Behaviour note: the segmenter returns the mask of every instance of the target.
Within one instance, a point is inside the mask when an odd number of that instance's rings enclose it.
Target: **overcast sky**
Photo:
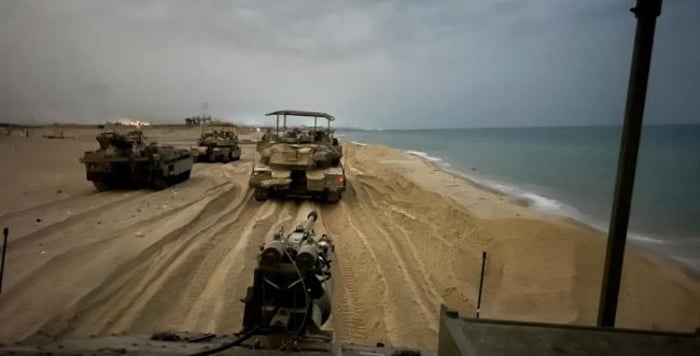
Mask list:
[[[332,1],[71,1],[0,0],[0,121],[27,122],[102,122],[121,116],[156,122],[181,122],[185,116],[200,113],[205,101],[213,115],[233,122],[264,123],[263,113],[284,108],[326,111],[338,117],[338,125],[376,128],[479,127],[571,125],[604,125],[621,124],[636,20],[628,10],[635,0]],[[647,123],[700,123],[700,0],[666,0],[658,23],[647,109]]]

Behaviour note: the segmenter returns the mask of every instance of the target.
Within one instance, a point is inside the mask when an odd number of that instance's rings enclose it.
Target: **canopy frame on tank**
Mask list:
[[[328,113],[320,112],[297,110],[279,110],[265,115],[266,116],[276,116],[276,132],[279,136],[280,126],[280,115],[283,119],[283,124],[282,126],[283,130],[287,130],[287,116],[310,117],[314,117],[314,124],[313,128],[315,132],[318,127],[318,118],[326,119],[327,123],[326,130],[330,133],[330,123],[336,119]]]

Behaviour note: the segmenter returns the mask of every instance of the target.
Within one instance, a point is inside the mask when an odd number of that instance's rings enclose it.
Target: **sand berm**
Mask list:
[[[591,325],[595,323],[606,240],[601,233],[558,217],[541,214],[440,170],[418,158],[387,147],[344,145],[349,187],[341,203],[332,206],[306,201],[255,201],[247,183],[254,157],[254,145],[244,145],[242,160],[231,164],[196,164],[191,180],[161,191],[96,191],[84,178],[84,168],[77,162],[83,151],[96,148],[95,129],[65,129],[66,139],[52,140],[39,137],[0,137],[0,224],[10,227],[11,234],[0,306],[0,343],[41,337],[101,335],[115,333],[145,333],[168,330],[231,333],[240,329],[245,289],[250,283],[259,245],[282,227],[290,229],[314,208],[321,214],[316,231],[328,233],[336,242],[334,312],[330,326],[342,341],[373,344],[380,341],[397,346],[436,348],[439,304],[445,303],[469,316],[475,311],[482,251],[489,251],[482,310],[482,317]],[[630,247],[625,260],[618,323],[622,327],[691,331],[700,326],[700,283],[675,264]],[[199,131],[174,128],[148,128],[145,136],[183,146],[192,144]]]

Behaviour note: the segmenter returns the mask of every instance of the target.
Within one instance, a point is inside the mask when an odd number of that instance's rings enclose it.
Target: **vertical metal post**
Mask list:
[[[0,260],[0,295],[2,292],[2,288],[4,272],[4,268],[6,253],[8,242],[9,229],[6,227],[4,228],[3,229],[3,237],[4,235],[3,242],[4,240],[3,245],[2,256]]]
[[[637,0],[637,5],[631,10],[637,18],[637,23],[631,67],[624,121],[619,155],[615,190],[608,236],[604,271],[597,322],[599,326],[613,327],[615,323],[625,247],[632,197],[638,152],[640,140],[655,28],[656,18],[660,15],[662,0]]]
[[[485,269],[485,265],[487,256],[487,252],[483,250],[482,255],[482,260],[480,278],[477,306],[476,313],[476,318],[479,319],[480,315],[480,310],[482,297],[483,285]]]

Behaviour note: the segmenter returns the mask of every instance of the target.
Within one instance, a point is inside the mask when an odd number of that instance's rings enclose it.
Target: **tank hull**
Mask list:
[[[107,157],[98,152],[87,152],[80,162],[86,166],[86,179],[94,184],[100,190],[115,188],[133,188],[150,187],[156,189],[163,189],[169,186],[189,179],[193,161],[190,154],[185,151],[174,151],[168,159],[152,159],[155,157]]]
[[[255,195],[257,200],[264,200],[270,197],[288,197],[321,199],[331,203],[336,203],[342,198],[342,194],[346,187],[344,170],[342,166],[310,170],[295,170],[273,169],[268,166],[260,164],[253,169],[249,183],[250,187],[255,189]]]

